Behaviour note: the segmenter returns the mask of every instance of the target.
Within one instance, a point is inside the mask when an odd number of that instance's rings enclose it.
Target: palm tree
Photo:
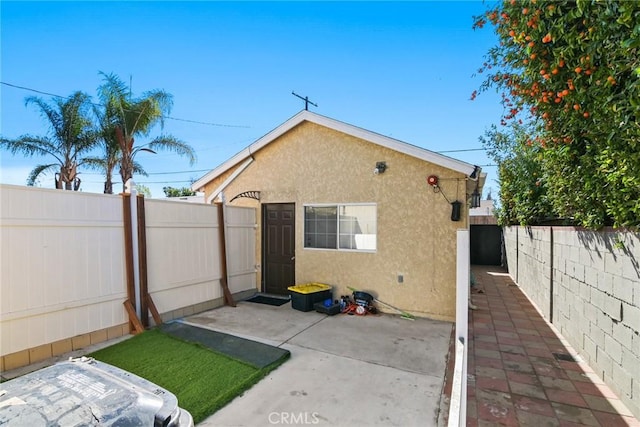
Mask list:
[[[93,168],[101,170],[105,174],[104,194],[113,194],[113,171],[120,162],[120,147],[116,135],[117,114],[113,104],[107,101],[104,105],[94,105],[94,114],[97,119],[98,133],[98,138],[102,153],[102,156],[89,158],[87,163]],[[134,167],[134,172],[139,173],[146,176],[146,173],[137,163]]]
[[[106,177],[105,188],[105,193],[110,192],[112,187],[111,180],[113,170],[118,163],[124,191],[126,182],[136,173],[146,175],[142,166],[135,161],[136,155],[142,151],[154,153],[158,150],[172,151],[181,156],[187,156],[192,166],[196,159],[194,151],[188,144],[170,135],[159,135],[146,144],[135,145],[135,138],[141,136],[148,136],[152,128],[157,124],[164,125],[164,116],[169,113],[172,105],[172,96],[163,90],[156,90],[145,92],[141,98],[132,98],[130,90],[116,75],[100,73],[103,77],[104,82],[98,89],[98,93],[104,108],[103,112],[97,112],[101,126],[101,136],[103,143],[104,155],[102,159]]]
[[[79,90],[67,98],[52,98],[50,103],[38,97],[26,97],[25,102],[26,107],[33,104],[38,107],[42,116],[48,120],[51,127],[50,134],[46,136],[34,136],[26,134],[14,139],[0,137],[0,147],[9,151],[14,155],[21,153],[28,157],[35,155],[53,157],[56,161],[36,166],[30,173],[26,185],[33,186],[41,174],[55,170],[55,188],[69,190],[79,190],[81,181],[78,175],[78,168],[86,162],[84,155],[93,149],[97,142],[97,138],[89,113],[90,97]]]

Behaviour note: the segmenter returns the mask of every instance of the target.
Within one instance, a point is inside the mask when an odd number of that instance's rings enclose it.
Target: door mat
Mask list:
[[[284,349],[223,333],[178,322],[163,323],[160,328],[163,332],[176,337],[185,341],[196,343],[215,351],[247,363],[259,369],[261,369],[283,360],[289,358],[290,352]]]
[[[245,301],[250,302],[264,304],[275,306],[280,306],[290,302],[290,299],[278,298],[274,297],[270,297],[262,295],[257,295]]]

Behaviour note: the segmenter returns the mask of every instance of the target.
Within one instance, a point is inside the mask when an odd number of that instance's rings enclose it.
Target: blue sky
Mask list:
[[[292,95],[292,90],[318,104],[312,111],[434,151],[482,148],[477,138],[493,123],[497,123],[502,111],[497,94],[487,93],[470,102],[470,95],[481,84],[481,76],[473,77],[496,38],[490,29],[472,31],[472,16],[481,14],[487,6],[481,2],[166,2],[1,2],[1,81],[65,97],[79,89],[96,98],[96,89],[102,82],[98,72],[115,73],[127,82],[131,79],[133,96],[152,89],[164,89],[175,97],[170,117],[208,123],[200,124],[171,119],[151,134],[169,133],[191,144],[199,158],[195,165],[168,152],[142,153],[137,159],[150,175],[134,179],[150,187],[153,197],[163,197],[163,186],[186,186],[301,110],[305,103]],[[11,138],[24,134],[44,135],[48,128],[34,107],[25,107],[24,100],[28,95],[47,96],[2,84],[1,89],[1,136]],[[23,185],[33,166],[44,163],[47,159],[17,157],[2,151],[0,182]],[[82,171],[82,191],[102,192],[103,177],[97,172]],[[482,151],[455,152],[448,155],[473,164],[486,165],[492,163]],[[483,167],[489,175],[487,186],[497,190],[495,167]],[[53,176],[47,176],[39,185],[52,188]]]

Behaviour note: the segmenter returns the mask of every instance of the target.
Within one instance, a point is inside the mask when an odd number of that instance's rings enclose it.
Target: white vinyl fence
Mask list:
[[[220,283],[221,275],[221,266],[219,240],[219,226],[217,208],[213,205],[182,203],[160,200],[145,200],[147,244],[148,285],[152,299],[161,313],[223,297]],[[255,209],[248,208],[226,207],[225,211],[227,227],[226,235],[229,288],[234,293],[256,288],[255,243]]]
[[[68,339],[127,324],[128,317],[122,303],[127,299],[124,241],[123,201],[121,196],[97,194],[7,185],[1,184],[0,189],[0,354],[3,358],[3,368],[8,368],[5,356]],[[149,293],[160,313],[222,299],[220,285],[221,273],[218,214],[214,205],[145,200],[148,283]],[[228,271],[231,293],[256,289],[255,244],[256,240],[255,209],[226,207]]]
[[[256,255],[256,235],[258,227],[257,225],[256,210],[252,208],[227,206],[225,209],[226,228],[227,254],[227,265],[229,280],[229,287],[232,293],[236,293],[251,288],[256,288],[256,285],[259,281],[257,276]]]
[[[468,323],[470,268],[470,235],[468,229],[458,229],[457,234],[456,309],[455,340],[455,358],[454,371],[447,427],[461,427],[466,425],[467,413],[467,388],[468,356]]]
[[[1,245],[0,260],[0,349],[3,355],[127,322],[123,306],[126,296],[123,239],[122,198],[118,196],[110,196],[26,187],[1,185],[0,190],[0,237]]]

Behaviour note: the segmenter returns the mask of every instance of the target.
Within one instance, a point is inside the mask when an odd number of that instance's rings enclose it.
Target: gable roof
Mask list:
[[[191,187],[193,191],[204,191],[204,187],[207,183],[221,175],[236,165],[248,159],[252,159],[252,155],[287,132],[305,121],[317,124],[360,139],[385,147],[422,160],[442,166],[469,176],[475,171],[480,173],[480,168],[474,165],[410,144],[355,126],[305,110],[303,110],[244,149],[193,183]]]

